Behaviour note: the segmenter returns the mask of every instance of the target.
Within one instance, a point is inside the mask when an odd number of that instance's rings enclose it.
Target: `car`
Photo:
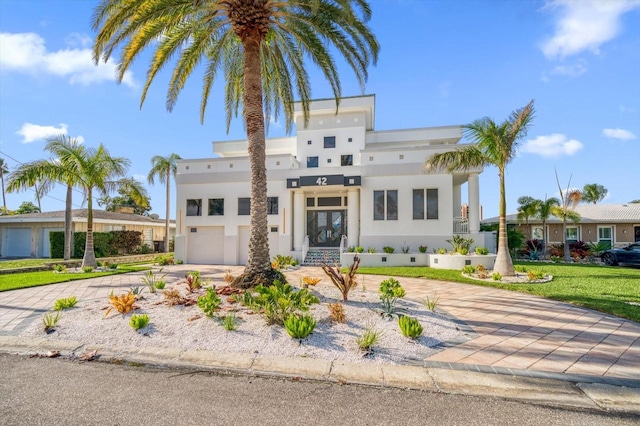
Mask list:
[[[601,256],[601,259],[604,264],[611,266],[621,264],[631,264],[640,266],[640,242],[637,242],[622,248],[615,248],[604,251]]]

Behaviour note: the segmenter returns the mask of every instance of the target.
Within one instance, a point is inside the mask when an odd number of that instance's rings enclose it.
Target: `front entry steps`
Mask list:
[[[340,263],[340,253],[339,249],[311,249],[307,252],[307,256],[301,266],[320,266],[325,263],[331,266],[333,266]]]

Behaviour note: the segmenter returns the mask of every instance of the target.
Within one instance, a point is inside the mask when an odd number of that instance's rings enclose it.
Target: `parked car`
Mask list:
[[[601,258],[604,264],[608,265],[631,264],[640,266],[640,242],[637,242],[625,247],[609,249],[602,253]]]

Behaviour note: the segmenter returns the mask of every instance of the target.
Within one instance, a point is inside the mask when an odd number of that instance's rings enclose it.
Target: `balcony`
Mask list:
[[[453,220],[453,234],[468,234],[469,232],[468,219],[460,217],[455,217]]]

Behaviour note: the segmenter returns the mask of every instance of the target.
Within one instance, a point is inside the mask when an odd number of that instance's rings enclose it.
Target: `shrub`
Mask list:
[[[216,293],[214,287],[210,287],[206,289],[206,294],[202,296],[198,297],[197,302],[198,306],[204,313],[208,317],[213,317],[215,312],[218,310],[221,303],[221,300]]]
[[[383,248],[383,252],[389,254],[391,254],[395,252],[395,249],[392,247],[388,246],[384,246]]]
[[[284,325],[287,332],[292,338],[300,339],[304,339],[308,337],[312,332],[316,326],[316,322],[311,315],[302,315],[294,314],[288,316],[284,321]]]
[[[344,308],[342,304],[338,303],[330,303],[327,305],[330,313],[331,319],[336,322],[340,323],[344,323],[346,320],[346,316]]]
[[[86,266],[82,268],[83,272],[85,273],[89,273],[93,272],[93,267],[89,266]]]
[[[532,269],[527,272],[528,279],[531,281],[539,280],[544,279],[546,275],[543,271],[536,269]]]
[[[410,246],[406,245],[408,246],[402,246],[401,249],[402,253],[406,254],[409,253],[410,249]]]
[[[395,305],[398,299],[405,296],[405,289],[400,285],[399,281],[393,278],[389,278],[381,282],[378,292],[383,306],[382,309],[377,308],[376,311],[382,315],[385,318],[397,317],[400,310],[396,309]]]
[[[449,253],[447,252],[449,251],[445,248],[438,248],[437,250],[436,248],[436,253],[441,255]]]
[[[111,231],[111,238],[108,245],[110,254],[127,254],[135,252],[139,249],[142,243],[142,232],[139,231],[126,230],[122,231]]]
[[[514,268],[515,271],[518,272],[522,273],[526,273],[527,271],[526,267],[523,265],[515,265]]]
[[[352,253],[356,252],[355,251],[355,246],[348,246],[347,248],[347,252]]]
[[[146,314],[136,314],[132,315],[129,322],[130,326],[136,330],[138,330],[145,327],[149,324],[149,316]]]
[[[72,297],[57,299],[55,302],[53,309],[56,311],[65,310],[74,307],[77,303],[77,297],[75,296],[70,296]]]
[[[477,264],[476,270],[479,272],[484,272],[486,271],[486,267],[485,269],[484,265],[480,264],[478,266]]]
[[[130,290],[133,294],[135,296],[136,300],[140,299],[144,289],[144,287],[137,286],[135,287],[131,287]]]
[[[164,280],[160,279],[155,284],[155,288],[158,290],[162,290],[166,287],[166,283]]]
[[[178,259],[176,262],[176,264],[180,265],[183,264],[183,260],[182,259]]]
[[[60,273],[66,272],[67,267],[63,264],[55,264],[53,268],[54,271]]]
[[[467,248],[460,248],[458,251],[459,254],[462,255],[466,255],[464,256],[468,255],[469,251],[469,249]]]
[[[403,335],[404,336],[412,339],[416,339],[423,333],[423,328],[419,321],[415,318],[407,316],[401,316],[398,320],[398,324]]]
[[[278,267],[273,269],[286,268],[293,265],[293,260],[292,256],[288,256],[277,254],[274,258],[274,263],[277,263]]]
[[[462,269],[462,273],[467,274],[472,274],[476,272],[476,267],[475,267],[472,265],[465,265]]]
[[[451,240],[446,240],[446,242],[451,243],[453,252],[456,252],[462,254],[461,250],[466,250],[466,253],[468,253],[471,245],[474,243],[474,240],[469,238],[469,239],[465,238],[460,235],[454,235]]]
[[[306,289],[295,291],[294,287],[288,284],[276,280],[273,285],[267,287],[260,285],[256,286],[254,290],[257,294],[252,294],[248,291],[245,292],[242,299],[243,304],[256,312],[260,312],[263,316],[268,324],[284,324],[284,320],[291,315],[300,311],[304,312],[308,311],[310,305],[320,303],[320,300]]]
[[[526,241],[523,249],[519,251],[519,256],[526,259],[534,260],[538,260],[543,253],[543,247],[542,242],[536,239]]]
[[[502,279],[502,277],[500,273],[498,272],[494,272],[491,276],[494,281],[501,281]]]
[[[201,278],[200,273],[199,271],[189,271],[185,276],[187,287],[188,285],[188,291],[191,293],[198,289],[202,288],[202,282]]]
[[[160,268],[157,275],[151,270],[146,271],[144,275],[141,279],[142,283],[148,287],[150,293],[155,293],[156,289],[164,289],[164,283],[163,278],[168,274],[158,275],[162,272],[163,268]],[[162,286],[158,288],[158,283],[162,282]]]
[[[355,249],[356,252],[359,253],[363,253],[364,249],[364,247],[360,246],[356,246]]]
[[[424,245],[420,245],[418,248],[419,252],[422,253],[426,253],[428,249],[428,246]]]
[[[128,291],[130,292],[116,296],[112,292],[109,297],[109,302],[112,306],[108,308],[105,314],[105,317],[108,316],[112,309],[116,309],[118,313],[125,314],[129,314],[132,310],[140,308],[136,304],[135,306],[136,298],[132,291]]]
[[[160,266],[173,265],[174,263],[174,256],[171,252],[170,254],[165,254],[159,255],[154,258],[154,263],[158,264]]]
[[[110,263],[108,266],[108,268],[114,270],[118,268],[118,264],[114,263]]]
[[[376,251],[375,247],[368,247],[367,250],[368,253],[375,253]]]
[[[229,331],[233,331],[237,328],[238,320],[237,315],[233,312],[231,312],[219,318],[225,330]]]
[[[321,280],[321,278],[308,276],[304,276],[302,279],[303,284],[303,288],[308,288],[308,286],[316,286]]]
[[[486,255],[489,253],[489,249],[485,247],[476,247],[475,249],[475,253],[478,255]]]
[[[44,331],[48,333],[52,332],[57,324],[61,317],[61,313],[60,312],[56,312],[56,314],[48,313],[43,316],[43,319]]]
[[[348,300],[348,294],[352,288],[357,287],[357,277],[356,272],[360,263],[360,258],[355,254],[353,262],[346,274],[342,275],[340,267],[331,267],[325,263],[322,266],[323,271],[328,275],[334,285],[339,289],[342,294],[344,302]]]
[[[371,352],[372,348],[378,341],[381,335],[381,333],[373,328],[372,326],[368,326],[362,336],[358,337],[356,341],[360,350],[368,353]]]
[[[439,300],[439,296],[437,298],[435,294],[433,298],[426,297],[423,302],[425,306],[429,311],[434,312],[435,312]]]

